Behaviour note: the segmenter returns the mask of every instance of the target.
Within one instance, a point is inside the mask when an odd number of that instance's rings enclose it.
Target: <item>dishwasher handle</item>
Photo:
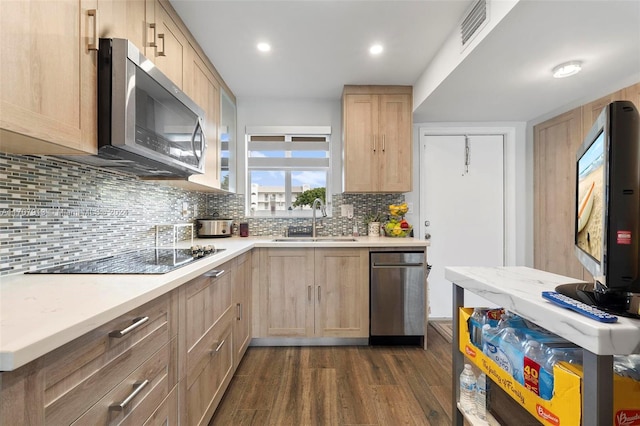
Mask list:
[[[389,267],[397,268],[418,267],[423,267],[424,263],[422,262],[410,263],[392,263],[380,262],[378,263],[374,262],[372,266],[374,268],[391,268]]]

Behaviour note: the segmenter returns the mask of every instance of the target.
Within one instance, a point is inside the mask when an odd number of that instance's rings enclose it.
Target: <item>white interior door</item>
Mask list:
[[[428,260],[432,267],[428,281],[430,318],[452,318],[452,283],[444,278],[445,266],[503,266],[505,249],[504,234],[505,230],[504,211],[504,135],[427,135],[421,134],[421,219],[431,222],[425,231],[431,234]],[[466,291],[465,306],[492,306],[489,302]]]

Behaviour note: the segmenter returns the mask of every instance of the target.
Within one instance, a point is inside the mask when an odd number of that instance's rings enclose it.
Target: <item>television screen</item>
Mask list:
[[[584,153],[578,161],[577,216],[577,246],[600,264],[602,260],[603,252],[604,207],[606,202],[605,197],[605,141],[604,132],[600,132],[589,148]]]

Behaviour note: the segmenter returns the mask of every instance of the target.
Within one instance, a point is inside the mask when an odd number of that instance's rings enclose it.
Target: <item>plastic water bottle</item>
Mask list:
[[[535,393],[547,400],[552,396],[552,383],[548,382],[553,379],[546,374],[544,368],[548,361],[548,354],[544,345],[528,336],[523,346],[524,352],[524,384]]]
[[[524,336],[518,330],[511,327],[506,327],[500,331],[498,335],[500,354],[504,359],[500,359],[499,365],[513,377],[519,384],[524,384],[523,375],[523,362],[524,358],[523,354],[522,341]]]
[[[476,378],[471,368],[471,364],[465,364],[464,369],[460,376],[460,405],[463,410],[468,413],[473,413],[475,408],[475,398]]]
[[[478,376],[476,387],[475,400],[475,404],[476,416],[483,420],[486,420],[487,406],[487,386],[486,375],[483,373]]]
[[[485,316],[482,308],[474,308],[469,324],[470,338],[471,342],[477,347],[482,348],[482,328],[485,323]]]

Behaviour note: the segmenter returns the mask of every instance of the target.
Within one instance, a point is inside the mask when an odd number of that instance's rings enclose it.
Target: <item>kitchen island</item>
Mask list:
[[[460,307],[464,306],[464,291],[470,291],[507,310],[515,313],[583,348],[584,352],[583,359],[584,370],[582,398],[582,425],[611,424],[613,417],[613,355],[640,354],[640,320],[620,317],[616,323],[611,324],[601,323],[551,303],[542,298],[541,291],[554,291],[555,287],[562,284],[576,283],[575,279],[524,267],[447,267],[444,276],[453,283],[453,312],[458,313]],[[462,425],[462,413],[456,408],[459,393],[458,379],[464,365],[464,354],[459,350],[460,334],[459,316],[454,314],[453,365],[452,383],[455,424]]]

